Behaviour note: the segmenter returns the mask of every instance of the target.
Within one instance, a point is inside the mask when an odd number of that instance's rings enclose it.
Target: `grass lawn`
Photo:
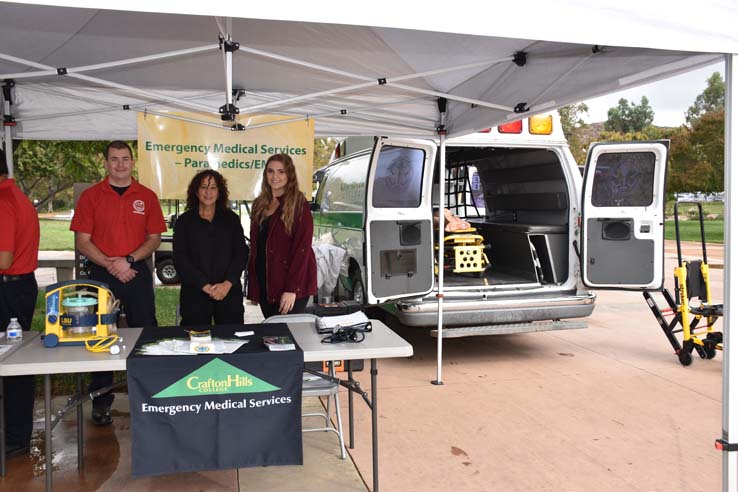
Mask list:
[[[156,287],[155,292],[156,311],[159,326],[171,326],[175,325],[176,308],[179,302],[179,287]],[[58,375],[53,377],[52,391],[54,395],[70,395],[76,391],[76,375]],[[45,290],[40,288],[33,319],[32,330],[41,332],[45,330]],[[36,386],[37,398],[43,398],[43,377],[39,375],[36,379]],[[125,373],[116,373],[116,381],[125,380]],[[89,380],[89,374],[84,374],[83,382],[85,389]],[[63,346],[48,350],[64,350]]]
[[[70,220],[58,220],[46,219],[42,217],[39,221],[40,223],[40,244],[39,249],[43,251],[52,250],[63,250],[74,251],[74,233],[69,230]],[[168,217],[168,207],[162,204],[162,209],[165,219]],[[57,214],[68,214],[68,211],[58,211]],[[171,234],[172,230],[168,228],[167,233]]]
[[[74,233],[69,230],[70,221],[62,220],[58,220],[40,219],[40,244],[39,249],[44,251],[49,250],[74,250]]]
[[[724,224],[724,220],[704,220],[705,232],[705,239],[707,243],[717,243],[722,244],[724,241],[723,232]],[[691,241],[700,242],[700,229],[699,220],[680,220],[679,225],[680,237],[682,241]],[[674,220],[667,220],[665,227],[665,239],[676,239]]]

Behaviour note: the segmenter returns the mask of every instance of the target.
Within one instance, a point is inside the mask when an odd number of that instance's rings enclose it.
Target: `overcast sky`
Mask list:
[[[707,80],[713,72],[720,72],[724,80],[724,65],[722,62],[672,78],[605,96],[584,101],[589,106],[589,115],[584,116],[585,122],[604,122],[607,118],[608,109],[617,106],[618,100],[622,97],[639,105],[642,96],[646,96],[655,114],[653,124],[659,126],[678,126],[685,123],[685,114],[688,108],[693,104],[695,99],[707,86]]]

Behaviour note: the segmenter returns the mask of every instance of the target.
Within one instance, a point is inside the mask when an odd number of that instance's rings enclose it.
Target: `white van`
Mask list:
[[[663,226],[664,186],[668,141],[592,145],[583,179],[562,132],[557,113],[525,118],[484,132],[446,141],[444,205],[455,215],[469,222],[476,230],[471,235],[480,237],[474,258],[484,264],[466,265],[454,250],[455,239],[447,240],[444,279],[444,327],[466,327],[470,334],[510,333],[586,326],[581,322],[564,321],[591,315],[596,296],[586,288],[659,289],[663,283]],[[339,158],[316,173],[320,182],[313,205],[316,243],[330,243],[347,251],[349,265],[335,288],[359,302],[383,303],[407,326],[434,326],[437,322],[437,257],[433,215],[438,203],[438,142],[380,137],[358,144],[371,147]]]

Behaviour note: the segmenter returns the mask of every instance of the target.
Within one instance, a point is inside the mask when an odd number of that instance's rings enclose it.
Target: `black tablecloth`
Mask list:
[[[213,354],[152,356],[138,354],[140,346],[166,338],[188,339],[188,335],[182,327],[145,328],[127,361],[127,372],[131,418],[132,450],[132,472],[134,476],[153,475],[185,471],[211,470],[255,466],[302,464],[301,397],[303,354],[299,347],[293,351],[270,352],[263,345],[262,336],[291,336],[285,323],[259,325],[232,325],[209,327],[214,338],[235,338],[233,332],[253,330],[256,334],[245,338],[250,341],[233,354]]]

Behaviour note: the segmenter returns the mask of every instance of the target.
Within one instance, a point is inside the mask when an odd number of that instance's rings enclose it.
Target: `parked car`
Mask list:
[[[155,251],[154,260],[156,274],[159,280],[166,285],[180,284],[180,277],[176,270],[174,263],[174,257],[172,247],[173,237],[170,235],[162,235],[161,242],[159,248]]]

